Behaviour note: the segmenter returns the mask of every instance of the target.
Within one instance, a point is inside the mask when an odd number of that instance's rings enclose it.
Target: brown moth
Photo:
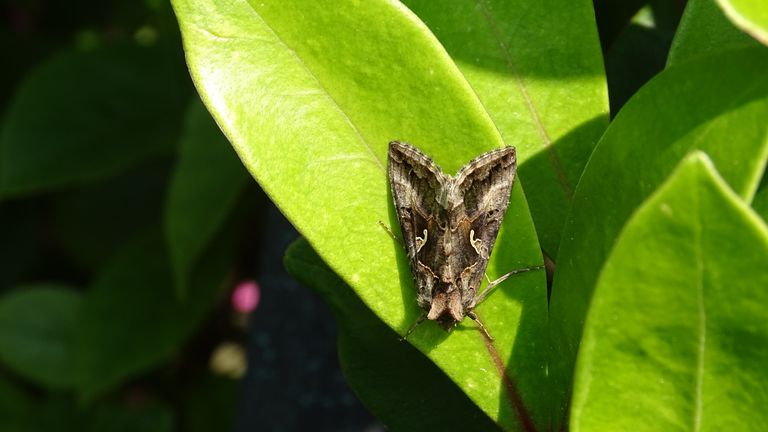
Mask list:
[[[490,337],[473,310],[493,287],[512,274],[532,269],[522,269],[508,274],[489,284],[482,293],[478,293],[501,224],[509,202],[510,194],[516,173],[516,152],[513,146],[488,152],[474,159],[461,168],[455,176],[446,175],[428,156],[407,143],[394,141],[389,144],[389,177],[395,206],[417,292],[417,301],[424,313],[407,335],[425,318],[437,321],[442,328],[448,331],[467,316],[476,321],[483,332]]]

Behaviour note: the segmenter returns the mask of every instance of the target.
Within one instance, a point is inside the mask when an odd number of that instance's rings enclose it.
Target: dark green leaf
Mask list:
[[[768,176],[764,173],[762,182],[760,187],[754,197],[752,204],[753,207],[758,214],[761,215],[764,220],[768,221]]]
[[[199,382],[187,392],[185,399],[184,413],[184,432],[206,432],[218,430],[226,431],[233,430],[233,420],[238,400],[240,382],[229,378],[204,373],[203,375],[197,378]]]
[[[159,363],[169,359],[198,326],[218,298],[231,258],[231,234],[216,242],[196,270],[187,301],[181,302],[176,301],[169,261],[161,231],[153,229],[128,244],[107,264],[95,281],[92,290],[86,298],[79,321],[80,371],[80,389],[84,397],[89,398],[105,391]]]
[[[188,107],[179,150],[179,159],[171,182],[165,209],[165,231],[174,271],[177,287],[184,293],[190,268],[232,212],[249,179],[248,174],[218,127],[200,102],[196,100]]]
[[[672,44],[667,62],[670,65],[696,57],[733,49],[742,46],[755,46],[760,45],[746,34],[735,27],[724,15],[721,9],[716,5],[715,0],[689,0]]]
[[[605,54],[611,48],[615,41],[641,9],[648,4],[648,0],[627,0],[618,2],[611,0],[593,0],[595,17],[597,23],[602,49]]]
[[[37,420],[35,415],[36,403],[33,397],[12,381],[4,374],[0,372],[0,430],[7,432],[29,432],[36,431],[35,425]]]
[[[25,378],[45,387],[52,388],[67,388],[74,387],[76,383],[75,323],[77,315],[81,309],[82,299],[81,294],[68,287],[46,284],[18,288],[0,298],[0,361],[11,369]]]
[[[653,192],[691,149],[701,149],[711,157],[726,180],[741,197],[749,202],[757,188],[768,153],[768,86],[764,72],[768,67],[768,49],[756,48],[713,55],[681,63],[667,69],[636,94],[624,107],[598,144],[579,183],[563,237],[551,298],[550,310],[553,350],[549,368],[559,395],[557,404],[565,410],[575,360],[584,321],[595,283],[605,260],[626,221],[645,198]]]
[[[132,406],[128,405],[122,406],[109,404],[101,407],[87,420],[89,432],[174,432],[173,412],[167,407],[159,404],[143,402]]]
[[[95,272],[119,249],[128,241],[144,230],[146,226],[156,223],[161,216],[161,207],[165,194],[169,164],[167,160],[153,160],[107,181],[89,185],[57,194],[54,198],[55,208],[53,223],[58,241],[67,257],[83,268]]]
[[[174,143],[187,86],[177,57],[159,48],[141,48],[133,46],[121,46],[90,52],[62,52],[42,64],[24,80],[9,107],[0,132],[0,196],[31,193],[103,178],[130,167],[143,158],[170,151]]]
[[[636,431],[678,430],[683,431],[763,431],[768,423],[768,368],[768,289],[768,228],[726,184],[703,153],[698,152],[685,160],[664,184],[641,206],[627,223],[605,265],[594,292],[579,354],[571,415],[571,429],[577,431],[631,430]]]
[[[606,54],[606,70],[610,95],[611,112],[615,115],[632,95],[648,81],[664,68],[669,48],[671,42],[664,33],[652,27],[631,23],[619,35]]]

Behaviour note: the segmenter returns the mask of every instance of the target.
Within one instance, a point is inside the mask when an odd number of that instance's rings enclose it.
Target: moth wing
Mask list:
[[[506,210],[508,206],[512,187],[516,174],[516,152],[514,147],[507,147],[486,153],[476,158],[463,167],[456,175],[455,181],[460,194],[463,198],[463,206],[476,240],[481,240],[477,247],[486,251],[483,257],[487,260],[493,247]]]
[[[399,222],[412,266],[414,267],[417,251],[425,245],[417,243],[417,236],[424,241],[432,240],[428,237],[438,234],[433,228],[439,221],[435,219],[446,213],[439,204],[437,195],[442,192],[445,179],[439,168],[429,157],[409,144],[395,141],[389,144],[389,174],[392,193]],[[425,235],[424,230],[429,231]]]

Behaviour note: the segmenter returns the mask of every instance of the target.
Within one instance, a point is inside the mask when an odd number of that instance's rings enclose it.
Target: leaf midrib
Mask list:
[[[509,48],[502,38],[486,0],[477,0],[477,4],[488,24],[489,30],[499,46],[507,66],[516,83],[519,88],[540,138],[541,143],[556,174],[560,185],[569,203],[573,196],[573,188],[570,184],[563,166],[552,145],[552,141],[545,127],[534,102],[528,91],[527,87],[514,62]]]
[[[693,195],[694,199],[694,209],[696,216],[696,220],[694,226],[694,248],[696,271],[697,304],[698,308],[698,333],[697,362],[695,382],[695,406],[693,419],[693,430],[697,432],[701,430],[701,424],[703,412],[703,385],[707,336],[706,331],[706,312],[704,298],[704,270],[702,236],[702,221],[700,201],[701,201],[701,189],[699,186]]]

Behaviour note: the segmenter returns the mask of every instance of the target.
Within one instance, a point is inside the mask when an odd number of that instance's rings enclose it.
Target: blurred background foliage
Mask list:
[[[118,431],[300,430],[323,424],[326,430],[358,430],[373,422],[342,380],[333,347],[333,320],[321,301],[289,278],[282,268],[282,251],[296,235],[252,180],[198,98],[187,72],[176,20],[168,2],[87,1],[70,4],[48,1],[3,1],[0,37],[5,60],[0,71],[0,314],[0,431]],[[297,324],[281,322],[292,314],[299,317]],[[305,341],[312,330],[316,341]]]
[[[2,3],[0,38],[5,59],[0,70],[0,411],[0,431],[62,431],[283,430],[358,430],[376,424],[343,383],[335,355],[333,318],[312,292],[298,288],[282,270],[281,254],[296,235],[253,182],[199,100],[187,72],[178,27],[169,4],[161,0],[60,2],[40,0],[7,0]],[[686,4],[682,0],[623,1],[594,0],[606,68],[612,116],[647,81],[664,68],[674,33]],[[255,309],[241,310],[229,300],[239,281],[259,279],[263,301]]]

